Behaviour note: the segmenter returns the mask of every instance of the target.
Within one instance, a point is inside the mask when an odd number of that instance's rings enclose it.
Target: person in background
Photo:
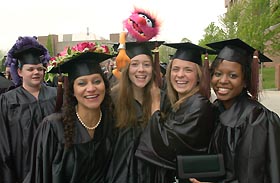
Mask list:
[[[5,71],[1,72],[0,75],[0,94],[4,93],[14,86],[13,82],[11,81],[10,72],[10,67],[5,65],[6,58],[7,56],[5,55],[2,60],[1,63],[4,63],[5,69]]]
[[[209,72],[203,72],[202,65],[202,56],[206,51],[210,54],[215,52],[191,43],[172,43],[164,45],[177,49],[170,62],[167,68],[166,76],[167,86],[167,94],[172,106],[167,112],[161,111],[159,100],[160,95],[158,89],[151,90],[152,98],[154,104],[151,109],[152,115],[149,122],[140,139],[139,145],[136,152],[136,157],[157,166],[154,177],[154,183],[168,183],[175,182],[176,172],[176,159],[177,155],[194,155],[207,154],[210,138],[213,131],[216,113],[216,109],[208,99],[210,90],[210,83],[205,82],[206,77],[210,78]]]
[[[221,153],[224,155],[226,171],[226,178],[221,182],[258,183],[280,183],[280,143],[278,142],[280,138],[280,121],[279,116],[258,102],[258,83],[259,61],[263,62],[271,60],[251,47],[251,46],[239,39],[232,39],[218,42],[206,44],[210,47],[220,52],[211,66],[211,83],[217,97],[215,104],[218,106],[220,113],[218,121],[218,125],[215,131],[211,145],[211,151]],[[200,181],[192,179],[192,183],[196,183]]]
[[[63,109],[44,118],[38,129],[33,141],[31,162],[31,168],[29,173],[23,183],[62,183],[77,182],[86,183],[95,182],[102,183],[107,172],[108,166],[112,155],[113,141],[112,130],[114,125],[112,116],[113,110],[112,101],[110,95],[110,89],[109,82],[106,78],[99,63],[112,57],[110,47],[92,42],[82,42],[71,48],[66,55],[60,56],[53,60],[49,68],[49,72],[60,72],[68,74],[68,78],[64,88],[65,93],[63,105]],[[52,64],[58,64],[55,68]]]
[[[5,71],[1,72],[0,75],[0,94],[4,93],[8,91],[13,88],[14,88],[14,84],[11,80],[10,67],[6,65],[6,60],[7,56],[5,55],[2,60],[1,63],[3,63],[4,67],[5,67]]]
[[[7,55],[5,55],[2,60],[3,65],[4,63],[5,69],[4,73],[6,78],[10,80],[11,80],[10,66],[8,64],[7,66],[6,58],[7,60]]]
[[[6,78],[4,74],[2,76],[2,73],[0,73],[0,96],[3,92],[4,93],[10,89],[8,88],[10,88],[14,85],[12,81]]]
[[[115,111],[117,134],[116,149],[115,147],[113,157],[107,177],[107,182],[112,183],[147,183],[152,182],[151,172],[152,168],[150,165],[135,158],[134,154],[138,144],[139,138],[143,130],[146,126],[151,116],[152,104],[152,100],[150,90],[154,84],[155,80],[155,73],[153,63],[153,58],[152,51],[155,47],[156,42],[126,42],[126,53],[130,60],[121,71],[121,76],[119,82],[112,90],[112,94],[115,105]],[[163,43],[159,41],[159,45]]]
[[[7,59],[6,61],[8,65],[14,65],[17,69],[18,75],[21,79],[21,85],[16,88],[5,93],[0,96],[0,137],[1,141],[0,146],[0,183],[21,183],[29,170],[30,164],[30,153],[33,137],[38,126],[44,117],[54,112],[56,99],[56,89],[42,84],[46,67],[49,60],[49,55],[44,46],[40,45],[35,37],[19,37],[13,47],[9,50]]]

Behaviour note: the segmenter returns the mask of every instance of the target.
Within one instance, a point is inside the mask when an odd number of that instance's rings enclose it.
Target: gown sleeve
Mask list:
[[[267,112],[269,113],[268,116],[269,123],[268,124],[268,157],[270,157],[269,161],[268,162],[268,172],[270,173],[271,181],[273,183],[279,183],[280,181],[280,141],[279,143],[280,135],[280,120],[278,116],[273,112]]]
[[[9,124],[7,122],[7,114],[8,114],[7,110],[8,108],[6,96],[2,95],[0,97],[0,109],[1,113],[0,118],[0,163],[0,182],[6,183],[11,182],[15,182],[15,172],[12,170],[16,169],[14,167],[15,165],[13,164],[11,152],[12,152],[11,148],[10,139],[10,134],[8,128]]]
[[[238,104],[234,105],[229,109],[220,114],[220,122],[216,129],[215,135],[213,139],[212,150],[215,152],[219,152],[223,154],[225,159],[226,175],[224,182],[247,182],[280,183],[280,145],[279,141],[280,137],[280,119],[274,112],[270,111],[263,106],[255,102],[242,98]]]
[[[152,115],[151,120],[141,136],[139,145],[136,152],[136,156],[158,166],[169,169],[175,169],[176,156],[180,155],[203,154],[207,152],[208,147],[211,134],[214,126],[215,112],[214,108],[210,102],[199,95],[195,95],[182,104],[176,112],[171,112],[169,116],[164,121],[161,117],[159,110]]]
[[[31,154],[31,164],[30,171],[26,177],[24,181],[24,183],[51,183],[52,181],[52,166],[53,160],[57,151],[57,148],[58,140],[54,131],[52,128],[52,125],[50,125],[48,116],[43,121],[39,126],[35,135],[32,146]]]
[[[236,129],[242,129],[239,131],[235,130],[235,136],[240,133],[242,133],[242,137],[240,137],[238,143],[235,144],[237,150],[234,152],[238,155],[237,162],[236,175],[238,180],[242,181],[251,182],[261,182],[280,183],[280,145],[279,141],[280,137],[280,119],[275,113],[264,108],[256,108],[248,117],[249,123],[246,128],[240,127]],[[231,151],[227,150],[226,152],[228,153]],[[233,155],[226,157],[234,157]],[[232,160],[227,162],[232,162]],[[229,145],[226,146],[230,147]]]

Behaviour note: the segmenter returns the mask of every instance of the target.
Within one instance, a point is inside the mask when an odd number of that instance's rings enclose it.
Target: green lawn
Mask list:
[[[262,72],[263,76],[263,89],[271,89],[276,88],[275,83],[275,67],[268,68],[267,66],[267,68],[263,68]]]

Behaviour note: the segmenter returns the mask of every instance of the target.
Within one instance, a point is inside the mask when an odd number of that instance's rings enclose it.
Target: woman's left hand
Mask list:
[[[150,93],[151,91],[152,103],[152,110],[151,108],[152,115],[155,111],[160,110],[160,97],[161,99],[160,93],[160,89],[156,84],[155,82],[154,82],[151,88]]]

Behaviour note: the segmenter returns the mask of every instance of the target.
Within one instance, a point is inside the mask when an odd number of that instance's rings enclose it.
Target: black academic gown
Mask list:
[[[63,123],[61,121],[62,117],[62,113],[54,113],[53,115],[47,116],[38,128],[36,135],[34,138],[32,149],[31,166],[29,173],[23,183],[102,183],[107,172],[109,163],[112,155],[112,131],[113,125],[112,120],[108,114],[103,113],[102,121],[95,130],[94,138],[92,140],[87,131],[77,119],[75,121],[75,127],[73,145],[69,148],[65,148],[64,145],[65,144]]]
[[[238,97],[233,105],[228,109],[224,111],[222,104],[216,100],[216,103],[221,111],[219,118],[219,123],[216,129],[214,137],[211,143],[211,147],[214,152],[218,152],[224,154],[227,176],[223,182],[238,183],[280,183],[280,119],[275,113],[269,110],[258,102],[251,99],[244,93]]]
[[[21,86],[3,94],[0,97],[0,150],[0,183],[21,183],[29,170],[30,162],[30,151],[33,137],[38,126],[44,117],[54,112],[56,100],[56,88],[46,86],[42,84],[39,94],[38,100]]]
[[[123,128],[116,130],[117,136],[114,153],[110,166],[107,177],[107,183],[153,183],[154,167],[153,165],[147,162],[142,160],[135,157],[135,152],[138,146],[140,136],[145,128],[142,123],[142,105],[135,100],[134,104],[136,111],[137,119],[137,125]],[[162,90],[161,104],[166,104],[161,106],[161,108],[168,108],[169,104],[167,100],[166,96]]]
[[[10,80],[6,79],[6,78],[0,75],[0,95],[3,93],[7,92],[9,89],[10,88],[14,86],[14,83]]]
[[[150,179],[150,173],[149,166],[145,162],[137,160],[134,155],[136,149],[138,145],[139,137],[143,131],[142,116],[142,105],[135,100],[135,105],[138,122],[135,126],[127,127],[121,129],[117,129],[117,136],[114,153],[110,166],[107,177],[107,182],[110,183],[149,183],[148,179]]]
[[[215,107],[211,104],[209,100],[199,94],[195,94],[182,103],[180,107],[176,112],[172,111],[169,114],[166,119],[162,119],[159,110],[152,115],[151,121],[141,136],[139,145],[136,152],[136,156],[144,160],[157,166],[157,169],[154,176],[154,183],[169,183],[174,182],[174,178],[176,175],[176,155],[187,155],[206,154],[208,149],[210,138],[213,131],[216,113]]]

